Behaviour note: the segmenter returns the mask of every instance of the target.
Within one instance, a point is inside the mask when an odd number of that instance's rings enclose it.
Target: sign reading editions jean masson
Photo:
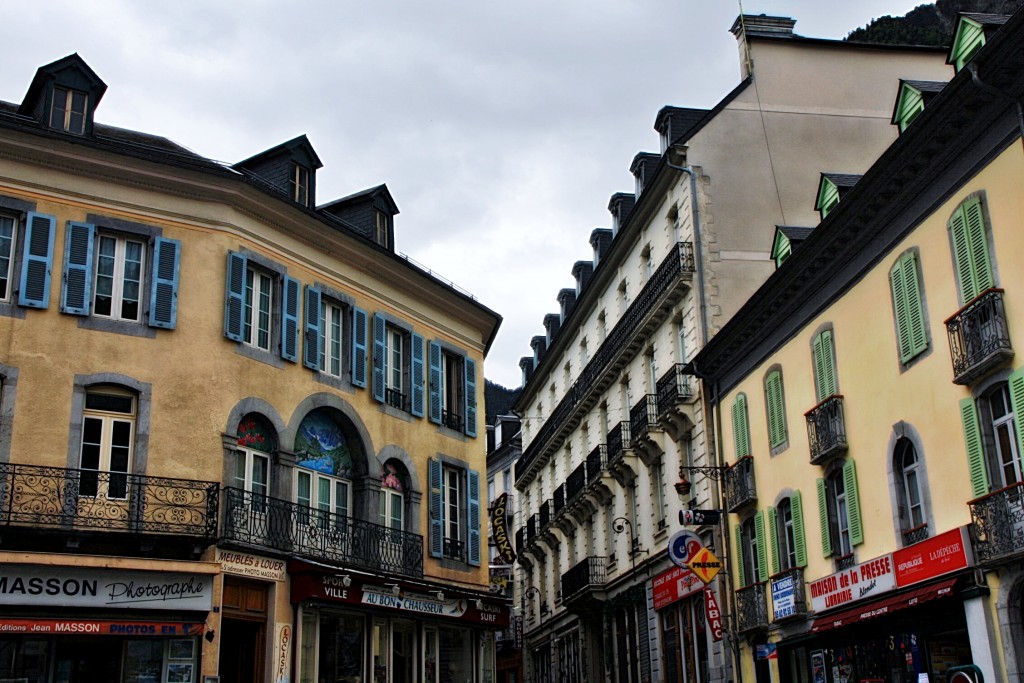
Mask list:
[[[0,569],[0,605],[26,605],[160,610],[189,611],[208,611],[212,609],[212,575],[168,572],[155,572],[84,567],[69,567],[34,565],[2,565]]]
[[[944,575],[970,566],[971,560],[966,527],[960,527],[908,547],[825,577],[809,584],[812,607],[816,612],[828,610]],[[775,592],[775,586],[773,581],[773,597]]]

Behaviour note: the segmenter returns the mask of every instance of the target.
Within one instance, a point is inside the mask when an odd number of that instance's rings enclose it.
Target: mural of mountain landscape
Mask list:
[[[295,443],[295,451],[299,466],[343,478],[349,478],[353,468],[353,461],[347,441],[338,424],[324,411],[317,410],[308,414],[300,425]]]

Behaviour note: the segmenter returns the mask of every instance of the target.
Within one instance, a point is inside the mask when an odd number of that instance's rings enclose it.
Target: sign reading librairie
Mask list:
[[[78,607],[114,607],[124,609],[170,610],[179,611],[209,611],[212,607],[212,575],[83,567],[69,567],[38,565],[1,565],[0,570],[0,605],[32,605]]]

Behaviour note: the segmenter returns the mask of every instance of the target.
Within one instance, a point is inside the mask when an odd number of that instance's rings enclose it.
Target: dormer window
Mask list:
[[[893,124],[897,125],[901,135],[908,127],[921,113],[930,100],[940,92],[945,86],[944,82],[921,81],[911,80],[901,80],[892,120]]]
[[[382,211],[375,211],[375,239],[376,243],[385,248],[389,248],[388,215]]]
[[[819,211],[822,221],[834,209],[844,195],[856,184],[861,176],[857,175],[830,173],[822,173],[819,187],[817,200],[815,208]]]
[[[86,109],[88,97],[85,92],[61,87],[54,87],[53,99],[50,116],[50,126],[53,129],[78,135],[85,133]]]
[[[309,169],[293,161],[292,166],[290,181],[291,196],[294,201],[308,207],[309,201]]]

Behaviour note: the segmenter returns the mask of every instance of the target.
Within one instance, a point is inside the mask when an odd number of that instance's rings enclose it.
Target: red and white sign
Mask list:
[[[839,572],[810,583],[809,589],[813,611],[818,612],[835,608],[863,599],[874,597],[892,590],[896,587],[895,573],[891,553]]]
[[[723,632],[722,617],[714,591],[711,587],[707,587],[704,591],[705,603],[705,612],[708,626],[712,634],[713,640],[717,642],[721,641],[723,637]]]
[[[70,619],[0,619],[0,634],[59,634],[92,635],[186,637],[200,635],[204,630],[204,623],[200,622],[127,621],[117,620]]]
[[[972,562],[971,555],[968,551],[969,543],[966,525],[949,531],[897,551],[893,553],[893,562],[895,567],[897,587],[904,587],[942,576],[971,566]]]
[[[704,584],[691,570],[680,567],[673,567],[652,579],[652,591],[655,610],[661,609],[683,598],[694,594],[703,588]]]

